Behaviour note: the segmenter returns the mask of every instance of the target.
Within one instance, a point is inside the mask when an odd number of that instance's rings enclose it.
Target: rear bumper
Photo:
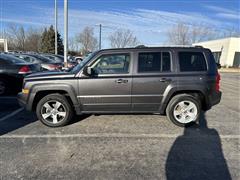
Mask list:
[[[212,106],[213,106],[220,103],[222,95],[222,92],[220,91],[218,92],[217,92],[211,95],[210,99],[211,105]]]

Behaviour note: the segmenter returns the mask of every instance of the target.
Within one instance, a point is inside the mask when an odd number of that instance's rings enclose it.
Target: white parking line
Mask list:
[[[77,138],[102,138],[176,138],[183,135],[179,134],[131,134],[113,133],[95,133],[93,134],[54,134],[36,135],[6,135],[0,136],[0,139],[9,138],[25,139],[28,138]],[[220,135],[220,138],[223,139],[240,139],[240,135]],[[203,135],[199,136],[195,135],[197,136],[187,136],[184,138],[211,138],[218,137],[215,135]]]
[[[25,108],[20,108],[11,113],[1,118],[0,117],[0,122],[5,120],[17,114],[23,110]]]

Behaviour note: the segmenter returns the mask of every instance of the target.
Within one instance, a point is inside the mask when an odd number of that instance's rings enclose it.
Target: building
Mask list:
[[[7,39],[0,39],[0,44],[3,44],[4,50],[4,52],[8,52],[8,48]]]
[[[197,46],[202,46],[206,48],[208,48],[213,52],[216,62],[221,64],[221,66],[232,67],[240,67],[240,38],[233,37],[227,38],[214,40],[196,43],[192,45]]]

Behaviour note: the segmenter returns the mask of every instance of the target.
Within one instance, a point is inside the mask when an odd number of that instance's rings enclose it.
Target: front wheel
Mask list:
[[[201,109],[201,104],[199,100],[195,97],[191,95],[185,94],[181,94],[173,97],[170,101],[167,107],[166,112],[168,119],[172,121],[175,124],[179,126],[184,127],[188,126],[199,120]]]
[[[57,94],[51,94],[42,98],[37,105],[36,112],[38,119],[44,124],[50,127],[59,127],[63,126],[67,124],[72,120],[73,114],[72,108],[68,101],[63,95]]]

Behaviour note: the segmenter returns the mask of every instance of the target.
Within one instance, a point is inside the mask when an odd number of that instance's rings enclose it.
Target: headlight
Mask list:
[[[22,93],[25,94],[29,94],[29,89],[22,89]]]

